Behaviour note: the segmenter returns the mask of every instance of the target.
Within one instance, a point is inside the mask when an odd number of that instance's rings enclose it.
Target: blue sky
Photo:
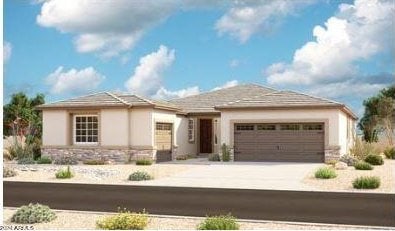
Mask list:
[[[178,1],[97,1],[91,0],[77,1],[52,0],[47,2],[5,0],[4,5],[4,100],[9,99],[9,95],[18,91],[24,91],[30,95],[45,93],[47,102],[104,90],[129,92],[156,98],[174,98],[211,90],[215,88],[253,82],[279,89],[292,89],[340,101],[349,105],[358,115],[362,113],[362,100],[395,82],[394,72],[395,54],[394,22],[395,10],[394,1],[319,1],[309,0],[287,1]]]

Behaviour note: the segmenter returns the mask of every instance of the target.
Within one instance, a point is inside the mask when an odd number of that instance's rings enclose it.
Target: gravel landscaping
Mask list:
[[[51,222],[47,223],[35,224],[33,225],[34,229],[44,230],[63,229],[75,230],[76,229],[95,229],[97,220],[106,216],[114,214],[112,213],[84,212],[74,211],[60,211],[56,210],[57,218]],[[295,223],[287,222],[261,221],[240,220],[240,229],[249,230],[260,229],[277,230],[282,229],[305,230],[303,229],[324,230],[333,230],[378,229],[383,229],[382,227],[356,226],[340,225],[318,224]],[[149,223],[147,229],[152,230],[195,230],[197,225],[205,218],[197,217],[160,216],[150,215]],[[10,221],[12,215],[15,211],[15,208],[3,208],[3,225],[18,225]]]
[[[307,177],[302,182],[313,187],[320,190],[331,191],[340,191],[367,192],[376,192],[395,193],[395,160],[385,159],[383,165],[376,165],[373,170],[356,170],[354,167],[350,166],[343,170],[336,170],[337,177],[332,179],[316,179],[314,175],[314,171],[310,172]],[[381,179],[381,184],[379,188],[375,189],[354,189],[352,185],[353,180],[361,176],[377,176]]]
[[[170,176],[192,168],[195,166],[163,164],[156,164],[148,166],[140,166],[132,164],[108,165],[70,165],[71,169],[75,173],[73,178],[69,179],[55,179],[55,173],[60,169],[64,169],[68,166],[56,165],[35,164],[33,165],[22,165],[7,163],[5,163],[6,166],[17,169],[18,175],[13,177],[5,178],[2,180],[19,181],[52,182],[61,183],[85,183],[108,184],[138,184],[138,182],[131,182],[127,180],[130,174],[136,171],[145,171],[152,175],[156,179]]]

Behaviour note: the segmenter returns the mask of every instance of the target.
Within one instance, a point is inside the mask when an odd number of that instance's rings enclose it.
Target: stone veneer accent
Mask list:
[[[338,161],[340,158],[340,149],[341,147],[337,145],[332,145],[334,146],[330,146],[325,149],[325,163],[327,163],[333,160]]]
[[[75,157],[78,161],[93,160],[99,160],[111,161],[117,163],[124,163],[129,161],[133,161],[139,159],[155,159],[155,150],[136,150],[124,148],[115,149],[105,148],[82,148],[70,147],[62,148],[43,147],[41,150],[43,156],[48,156],[53,160],[58,158],[62,156],[71,156]]]

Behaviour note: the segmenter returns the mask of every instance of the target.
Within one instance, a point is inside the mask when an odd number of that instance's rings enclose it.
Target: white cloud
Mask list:
[[[193,86],[195,87],[189,87],[184,89],[173,91],[167,90],[166,88],[162,87],[159,89],[153,97],[153,98],[162,99],[166,99],[181,98],[189,96],[196,95],[200,93],[200,90],[198,86]]]
[[[237,86],[240,83],[236,80],[232,80],[227,82],[221,86],[216,87],[211,90],[213,91],[218,90],[231,87]]]
[[[354,4],[340,4],[338,13],[326,21],[325,27],[319,26],[314,27],[313,32],[315,40],[307,43],[299,49],[295,51],[292,64],[280,63],[276,63],[268,67],[265,72],[268,76],[267,79],[268,83],[278,85],[290,84],[299,85],[309,85],[324,84],[344,82],[358,75],[358,67],[355,62],[365,60],[380,52],[394,49],[394,36],[395,32],[393,24],[393,19],[395,12],[395,6],[392,1],[366,0],[356,0]]]
[[[77,94],[89,92],[95,90],[99,85],[106,77],[99,73],[92,67],[88,67],[81,70],[71,69],[67,71],[64,71],[64,67],[60,66],[52,73],[48,75],[46,79],[46,83],[51,86],[50,93],[55,94],[68,93]]]
[[[78,35],[74,41],[77,51],[84,53],[95,52],[104,57],[110,57],[115,56],[125,51],[130,50],[147,30],[165,20],[174,10],[176,6],[175,0],[166,1],[166,2],[151,0],[147,0],[143,3],[139,1],[119,0],[115,1],[111,0],[81,0],[77,1],[61,0],[50,0],[44,2],[41,9],[41,13],[37,16],[37,23],[42,26],[55,28],[63,33],[73,33]]]
[[[12,53],[12,47],[11,43],[10,43],[6,41],[3,44],[3,64],[7,62],[10,58]]]
[[[294,14],[299,9],[312,3],[312,0],[293,0],[273,1],[261,0],[259,1],[235,1],[235,3],[216,23],[215,28],[220,35],[228,34],[243,43],[247,41],[253,34],[270,30],[284,17],[290,14]]]
[[[161,88],[162,84],[162,75],[165,70],[170,67],[175,59],[175,50],[170,50],[165,46],[161,45],[157,51],[140,58],[139,65],[135,68],[134,73],[128,80],[125,84],[126,88],[130,92],[147,96],[155,95],[156,92]]]

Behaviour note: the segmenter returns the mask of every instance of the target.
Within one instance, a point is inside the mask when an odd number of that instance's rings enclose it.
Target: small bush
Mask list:
[[[153,161],[150,159],[138,159],[140,160],[136,160],[136,165],[152,165]]]
[[[128,180],[131,181],[139,181],[152,180],[153,178],[150,174],[144,171],[136,171],[129,175],[129,176]]]
[[[224,143],[223,143],[221,147],[222,155],[222,161],[228,162],[229,160],[230,162],[231,151],[230,147]]]
[[[4,178],[16,176],[17,174],[17,173],[14,169],[7,167],[4,166],[3,169],[3,176]]]
[[[74,177],[74,175],[71,170],[69,165],[68,165],[66,169],[60,169],[55,175],[57,179],[68,179]]]
[[[99,160],[93,159],[95,160],[87,160],[83,161],[83,164],[88,165],[104,165],[107,163],[103,160]]]
[[[36,162],[38,163],[36,164],[51,164],[52,162],[52,161],[49,157],[45,156],[40,157],[39,160],[38,158]]]
[[[379,177],[371,176],[364,176],[356,178],[353,182],[353,187],[357,189],[374,189],[379,187],[380,185],[380,179]]]
[[[49,222],[55,219],[56,218],[56,214],[47,206],[39,204],[30,204],[21,207],[17,209],[17,210],[13,215],[11,219],[12,222],[23,224],[31,224],[36,223]]]
[[[329,167],[321,167],[323,168],[319,168],[315,173],[315,178],[324,179],[328,179],[335,178],[337,175],[334,169]]]
[[[384,155],[387,157],[385,158],[391,159],[395,159],[395,147],[390,147],[392,148],[388,148],[384,150]]]
[[[24,165],[29,164],[34,164],[36,163],[33,158],[28,157],[26,158],[18,159],[18,162],[16,163]]]
[[[176,160],[187,160],[188,158],[188,156],[186,155],[180,155],[176,157]]]
[[[208,160],[211,161],[220,161],[220,155],[218,154],[209,154],[208,156]]]
[[[373,165],[383,165],[384,162],[382,157],[380,155],[370,154],[365,158],[365,162],[369,163]]]
[[[96,222],[97,228],[107,230],[141,230],[145,229],[148,224],[148,217],[144,210],[142,213],[132,213],[128,211],[123,211],[119,213],[119,214],[107,217],[104,218]]]
[[[357,159],[353,156],[349,154],[347,154],[342,156],[341,156],[339,160],[340,161],[345,163],[349,166],[354,166],[357,161]]]
[[[208,217],[201,223],[198,225],[197,229],[200,230],[237,230],[239,229],[239,225],[236,220],[237,219],[229,214],[228,215],[224,215]]]
[[[360,162],[357,162],[354,166],[356,170],[372,170],[373,168],[373,166],[372,165],[368,163],[363,161],[358,161]]]
[[[337,162],[338,164],[338,160],[330,160],[326,161],[326,164],[334,166],[336,165]]]
[[[57,158],[56,158],[53,163],[57,165],[74,165],[78,164],[78,162],[76,158],[72,156],[62,156]]]

